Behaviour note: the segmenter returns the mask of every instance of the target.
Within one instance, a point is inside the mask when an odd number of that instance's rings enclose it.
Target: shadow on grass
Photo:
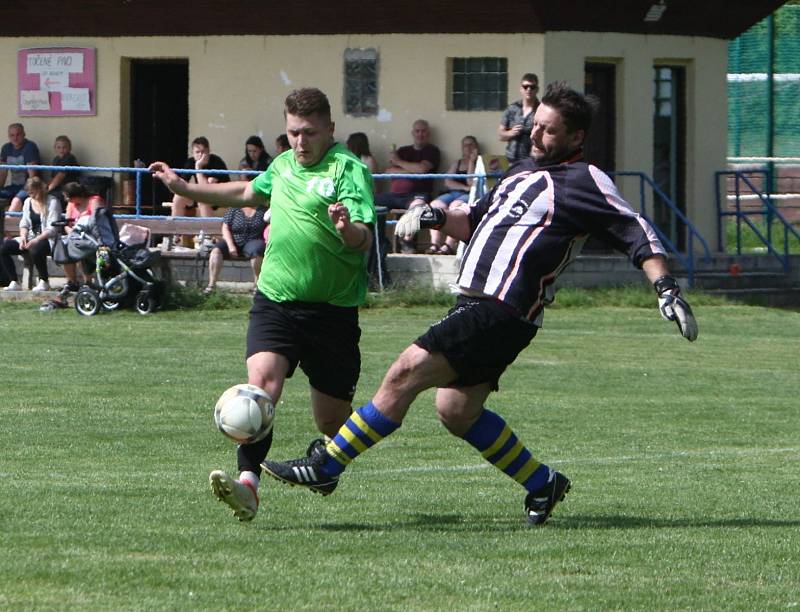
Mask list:
[[[587,516],[575,515],[567,515],[553,521],[552,525],[564,528],[609,529],[672,528],[698,528],[721,527],[727,528],[736,527],[744,528],[757,527],[800,527],[800,519],[776,520],[753,517],[747,517],[724,519],[683,518],[663,519],[648,517],[613,515],[591,515]]]

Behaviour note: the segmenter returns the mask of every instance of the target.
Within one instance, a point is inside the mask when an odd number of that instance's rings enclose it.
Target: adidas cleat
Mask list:
[[[294,460],[280,462],[265,460],[261,465],[265,472],[277,480],[293,486],[301,486],[309,489],[324,496],[331,494],[338,484],[338,476],[329,476],[320,468],[328,456],[327,451],[317,440],[311,444],[309,456]]]
[[[560,473],[551,469],[549,475],[548,482],[538,490],[528,493],[525,499],[525,511],[529,525],[542,525],[547,521],[557,503],[562,502],[571,487],[570,481],[567,477]]]
[[[257,493],[249,484],[233,479],[222,470],[213,470],[209,477],[212,492],[216,498],[229,506],[237,519],[244,522],[253,520],[258,510],[259,500]]]

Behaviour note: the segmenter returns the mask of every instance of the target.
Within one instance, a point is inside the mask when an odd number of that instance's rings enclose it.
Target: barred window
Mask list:
[[[378,53],[376,49],[346,49],[344,55],[344,110],[346,114],[354,116],[370,116],[378,114]]]
[[[448,110],[482,111],[487,110],[504,110],[508,104],[508,81],[507,58],[489,57],[471,57],[469,58],[449,58],[449,91]]]

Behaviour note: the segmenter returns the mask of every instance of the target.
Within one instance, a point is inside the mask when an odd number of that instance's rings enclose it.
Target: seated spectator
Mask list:
[[[87,223],[91,220],[96,209],[105,205],[104,201],[99,196],[92,194],[82,185],[76,182],[66,183],[63,190],[67,203],[65,216],[67,225],[63,229],[68,236],[76,227]],[[79,287],[77,280],[77,263],[81,264],[81,272],[84,285],[90,283],[94,273],[94,256],[87,256],[87,258],[78,262],[63,264],[66,280],[65,291],[77,291]]]
[[[367,135],[362,132],[351,133],[347,139],[346,144],[347,148],[363,162],[368,168],[372,174],[377,173],[377,163],[370,151],[370,147]]]
[[[208,296],[215,290],[224,259],[240,256],[249,258],[254,276],[254,283],[258,278],[265,249],[265,229],[266,223],[265,216],[267,209],[261,206],[257,208],[247,207],[232,207],[227,210],[223,218],[222,229],[222,239],[214,243],[209,256],[209,282],[203,293]]]
[[[230,181],[230,176],[226,174],[206,174],[201,170],[228,170],[225,162],[218,156],[210,152],[210,145],[207,138],[201,136],[194,139],[191,144],[191,156],[187,160],[183,168],[197,170],[193,175],[181,175],[185,180],[202,184],[209,183],[224,183]],[[213,206],[201,202],[196,203],[191,200],[182,196],[174,195],[172,202],[171,216],[185,216],[187,209],[192,208],[197,204],[201,218],[215,216]]]
[[[429,142],[430,130],[428,122],[419,118],[412,126],[413,144],[399,148],[390,154],[389,165],[384,172],[392,174],[423,174],[436,172],[440,162],[440,150]],[[376,195],[374,204],[391,209],[407,209],[413,204],[430,202],[433,185],[433,179],[418,180],[402,178],[392,178],[390,184],[390,192]],[[401,240],[401,253],[415,253],[415,245],[413,240]]]
[[[291,148],[287,135],[284,133],[279,135],[276,139],[275,143],[277,154],[276,156],[281,154],[286,151],[290,150]]]
[[[2,146],[0,150],[0,164],[17,165],[36,165],[41,163],[38,146],[32,141],[26,139],[24,127],[21,123],[13,123],[8,126],[8,134],[9,142]],[[14,170],[0,169],[0,199],[12,200],[8,209],[12,212],[19,212],[22,208],[23,202],[28,195],[24,188],[26,179],[39,176],[39,170]],[[10,183],[6,184],[10,171]]]
[[[20,291],[21,289],[13,257],[28,252],[39,275],[39,280],[33,292],[50,291],[47,257],[52,253],[52,246],[58,235],[57,226],[52,225],[61,219],[62,211],[58,198],[47,193],[46,184],[38,177],[28,178],[24,186],[28,194],[23,204],[19,237],[4,240],[0,249],[0,275],[9,282],[4,291]]]
[[[239,163],[239,170],[249,170],[262,172],[266,170],[273,158],[266,152],[262,139],[258,135],[253,135],[246,140],[245,147],[245,155]],[[253,179],[254,175],[239,174],[236,179],[248,181]]]
[[[72,154],[71,141],[67,135],[61,135],[56,137],[54,144],[54,148],[55,156],[52,162],[52,166],[79,166],[76,156]],[[61,196],[63,187],[69,183],[78,182],[80,177],[80,172],[76,171],[62,171],[54,172],[47,186],[48,192],[57,192],[55,195]]]
[[[446,178],[444,182],[448,190],[440,195],[432,202],[430,206],[446,210],[452,205],[468,202],[472,179],[460,179]],[[461,142],[462,156],[452,164],[447,171],[447,174],[474,174],[479,148],[476,138],[472,136],[465,136]],[[449,236],[445,237],[442,231],[430,229],[431,245],[426,252],[429,254],[454,255],[458,240]]]

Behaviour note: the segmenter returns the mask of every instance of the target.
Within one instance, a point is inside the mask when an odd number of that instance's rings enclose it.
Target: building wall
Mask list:
[[[495,135],[501,112],[455,112],[446,110],[446,57],[493,56],[508,57],[509,101],[516,99],[518,78],[527,71],[537,72],[543,82],[561,78],[582,89],[585,59],[614,61],[618,66],[617,169],[652,171],[653,63],[657,60],[679,61],[688,65],[687,209],[711,241],[715,224],[711,172],[724,167],[726,130],[726,41],[691,37],[562,32],[544,34],[256,36],[72,38],[0,38],[0,56],[6,59],[0,78],[0,108],[6,109],[6,122],[22,121],[30,138],[36,141],[49,162],[54,136],[66,132],[73,140],[76,154],[83,165],[128,166],[128,59],[182,58],[189,59],[189,136],[205,135],[230,167],[235,167],[243,153],[243,141],[251,134],[261,134],[271,151],[275,136],[282,131],[282,102],[287,93],[298,86],[315,85],[324,90],[331,100],[337,135],[343,141],[351,131],[366,131],[380,165],[384,165],[391,144],[409,144],[411,122],[420,116],[432,122],[432,140],[444,151],[443,169],[457,156],[462,135],[475,134],[486,153],[501,154],[504,148]],[[17,117],[16,51],[21,47],[68,46],[97,47],[97,116],[91,117]],[[379,50],[379,117],[366,118],[345,117],[342,113],[344,49],[373,46]]]
[[[613,62],[617,67],[617,136],[616,167],[621,170],[643,171],[652,176],[653,145],[654,85],[653,65],[658,64],[686,65],[686,212],[713,249],[716,242],[716,216],[713,172],[725,168],[727,140],[727,41],[717,39],[673,36],[655,36],[603,33],[554,32],[546,34],[545,53],[545,72],[548,79],[563,79],[576,84],[582,82],[584,62],[588,60]],[[635,194],[634,179],[623,179],[618,182],[625,193]]]

